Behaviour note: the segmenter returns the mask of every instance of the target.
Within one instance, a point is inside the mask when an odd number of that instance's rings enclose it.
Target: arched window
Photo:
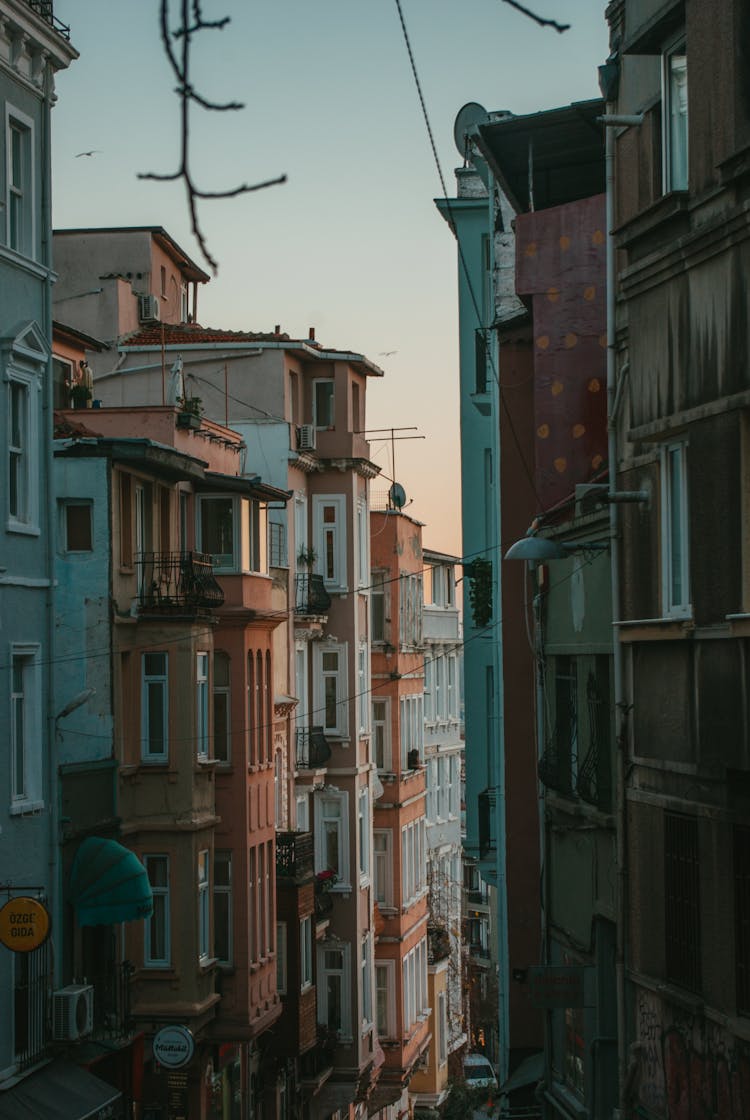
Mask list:
[[[252,649],[247,656],[247,714],[246,718],[247,726],[248,758],[249,765],[254,765],[256,761],[257,728],[256,723],[256,694],[255,671],[255,657]]]
[[[214,758],[222,763],[229,763],[231,758],[231,743],[230,732],[231,714],[230,691],[230,659],[228,655],[222,652],[214,652],[213,692]]]

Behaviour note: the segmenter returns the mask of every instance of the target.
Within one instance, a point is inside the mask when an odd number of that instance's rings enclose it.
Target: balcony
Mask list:
[[[326,765],[331,756],[331,749],[326,738],[322,727],[312,727],[308,728],[296,728],[296,761],[297,769],[316,769]]]
[[[61,35],[68,40],[70,39],[70,28],[66,25],[62,24],[54,15],[53,10],[53,0],[26,0],[27,5],[38,15],[57,31]]]
[[[149,552],[140,554],[136,560],[138,579],[138,602],[140,609],[155,613],[169,614],[191,612],[201,609],[216,609],[224,603],[224,593],[214,577],[211,555],[195,552]]]
[[[312,875],[314,860],[312,832],[276,832],[276,877],[285,880],[298,880]]]
[[[326,589],[321,575],[310,573],[297,573],[295,577],[295,614],[299,616],[317,616],[326,614],[331,605],[331,599]]]
[[[130,1008],[130,981],[136,969],[128,960],[120,962],[110,962],[109,966],[101,973],[88,978],[94,989],[94,1037],[113,1040],[125,1038],[131,1033],[132,1027]]]

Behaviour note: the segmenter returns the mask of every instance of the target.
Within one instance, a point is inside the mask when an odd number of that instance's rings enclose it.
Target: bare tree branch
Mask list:
[[[197,200],[229,199],[286,182],[288,176],[284,175],[254,184],[245,184],[223,191],[204,191],[197,186],[190,171],[190,105],[194,103],[205,110],[219,112],[236,111],[245,107],[239,102],[216,103],[209,100],[195,90],[190,82],[190,54],[193,36],[205,30],[222,30],[230,21],[229,17],[211,21],[204,20],[200,0],[180,0],[180,26],[173,31],[170,27],[169,10],[170,0],[160,0],[160,30],[163,48],[170,67],[177,81],[176,93],[180,101],[180,149],[179,166],[174,173],[139,172],[138,179],[162,182],[183,180],[185,187],[192,232],[199,245],[202,255],[214,274],[218,271],[218,263],[210,252],[199,222]],[[175,48],[173,41],[179,45],[179,52]],[[192,8],[192,22],[189,16]]]
[[[559,33],[562,33],[570,29],[571,24],[562,24],[553,19],[544,18],[536,14],[517,0],[503,0],[501,1],[522,13],[542,27],[551,27]]]

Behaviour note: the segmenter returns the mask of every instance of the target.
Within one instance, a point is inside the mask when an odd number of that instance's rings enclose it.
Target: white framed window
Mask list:
[[[348,729],[347,669],[347,648],[345,643],[315,642],[313,648],[313,667],[315,691],[315,708],[313,724],[322,726],[325,733],[336,736],[346,736]]]
[[[369,787],[365,787],[359,790],[358,799],[358,829],[359,851],[359,867],[361,879],[366,879],[370,872],[370,794]]]
[[[35,404],[37,380],[10,368],[9,372],[7,406],[8,442],[7,446],[8,464],[8,530],[19,532],[38,531],[38,469],[36,464],[35,451],[37,443],[37,414]]]
[[[143,855],[143,863],[147,873],[153,896],[153,911],[151,916],[144,921],[144,967],[168,967],[171,962],[171,932],[170,913],[171,909],[169,856],[165,854]]]
[[[435,698],[435,654],[434,649],[429,649],[424,662],[424,717],[427,722],[434,722],[436,717]]]
[[[409,907],[422,893],[426,888],[426,859],[425,836],[425,818],[418,818],[403,827],[401,831],[402,881],[402,907]]]
[[[420,764],[423,757],[424,735],[424,710],[423,695],[422,692],[400,697],[400,731],[401,765],[402,770],[413,769]]]
[[[425,813],[428,821],[433,822],[436,820],[437,807],[438,762],[436,758],[431,758],[427,764],[426,773],[426,804]]]
[[[31,118],[6,103],[5,125],[6,140],[6,244],[13,250],[28,257],[35,257],[36,229],[36,216],[34,152],[34,124]]]
[[[412,950],[405,955],[403,962],[404,1004],[404,1033],[408,1032],[418,1020],[428,1012],[427,959],[427,944],[425,936]]]
[[[390,771],[392,766],[391,744],[390,707],[389,699],[372,699],[372,756],[378,771]]]
[[[338,878],[334,888],[350,889],[348,826],[348,792],[325,792],[315,794],[315,865],[316,872],[332,870]]]
[[[296,827],[298,831],[310,831],[309,814],[309,796],[307,792],[295,794],[296,820]]]
[[[422,573],[402,573],[399,578],[399,638],[401,645],[410,646],[419,646],[422,642],[423,598]]]
[[[458,755],[452,754],[449,760],[448,808],[448,816],[451,820],[457,818],[459,806],[459,782]]]
[[[221,965],[231,965],[233,956],[232,933],[233,910],[232,901],[232,852],[227,850],[215,850],[214,857],[213,898],[214,906],[214,955]]]
[[[675,442],[663,446],[661,451],[661,554],[663,615],[684,617],[690,615],[688,496],[687,471],[687,446],[685,442]]]
[[[333,379],[313,379],[313,421],[315,428],[329,430],[335,428],[335,396]]]
[[[393,906],[393,864],[392,847],[393,837],[391,829],[374,829],[373,834],[373,847],[374,851],[373,860],[374,898],[381,907],[389,908]]]
[[[435,712],[437,720],[445,720],[447,713],[446,665],[445,654],[441,654],[436,657],[434,666],[435,692]]]
[[[446,714],[449,719],[455,719],[458,712],[457,666],[457,660],[455,654],[449,654],[446,656],[447,678],[447,697]]]
[[[391,960],[385,961],[376,961],[375,968],[376,1000],[376,1019],[378,1034],[381,1038],[394,1038],[396,1034],[396,1028],[395,1013],[396,1009],[395,988],[395,962]]]
[[[370,599],[371,643],[377,643],[386,641],[387,635],[387,586],[386,581],[387,573],[381,570],[371,571]]]
[[[203,850],[198,853],[198,866],[197,885],[198,889],[199,947],[199,960],[207,960],[210,956],[210,877],[209,850]]]
[[[688,102],[686,41],[682,39],[667,46],[662,55],[662,126],[663,148],[663,179],[665,192],[687,190],[688,186]]]
[[[208,653],[199,651],[196,655],[196,737],[197,755],[199,759],[207,759],[209,755],[209,704],[208,681]]]
[[[362,937],[360,956],[361,988],[361,1014],[363,1030],[371,1025],[373,1020],[372,1009],[372,939],[371,934],[367,933]]]
[[[357,699],[358,729],[360,734],[366,734],[369,730],[370,697],[369,680],[369,649],[367,643],[363,642],[358,646],[357,661]]]
[[[346,541],[346,495],[313,495],[314,548],[316,556],[315,564],[317,573],[323,576],[324,583],[327,588],[347,590]]]
[[[169,714],[168,693],[168,654],[164,652],[149,652],[142,655],[141,722],[141,760],[147,763],[162,763],[168,760],[168,718]]]
[[[358,498],[357,503],[356,515],[357,533],[357,568],[358,586],[362,588],[367,588],[369,577],[369,538],[368,529],[369,521],[367,511],[367,501],[363,498]]]
[[[317,993],[318,1023],[337,1033],[340,1039],[351,1039],[351,945],[338,943],[324,942],[318,946]]]
[[[437,1049],[438,1063],[441,1067],[447,1062],[447,1039],[448,1031],[447,1008],[447,1001],[445,991],[438,992],[437,1025]]]
[[[287,938],[287,922],[276,922],[276,941],[277,945],[276,968],[276,981],[277,991],[283,995],[287,993],[287,953],[288,949]]]
[[[225,652],[215,652],[213,662],[213,728],[214,756],[219,762],[227,764],[231,761],[231,694],[230,690],[231,670],[231,660]]]
[[[300,986],[302,991],[310,987],[313,981],[313,960],[312,956],[313,948],[312,916],[307,916],[300,921]]]
[[[40,647],[36,644],[13,644],[11,648],[10,699],[11,814],[43,807],[42,743],[41,712]]]
[[[448,816],[449,786],[450,775],[449,760],[446,756],[438,756],[438,763],[437,804],[437,816],[438,820],[446,820]]]
[[[268,572],[267,509],[262,503],[237,496],[200,495],[197,500],[197,544],[198,550],[211,555],[214,568],[218,571]]]

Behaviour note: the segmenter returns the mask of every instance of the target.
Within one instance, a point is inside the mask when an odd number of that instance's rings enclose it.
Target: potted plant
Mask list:
[[[74,382],[70,387],[70,394],[72,402],[73,409],[81,409],[91,407],[92,391],[87,385],[81,382]]]
[[[177,406],[178,410],[177,419],[177,427],[184,428],[189,428],[195,430],[199,429],[201,425],[201,419],[203,411],[201,398],[184,396],[177,399]]]
[[[317,558],[317,554],[314,548],[310,546],[301,546],[297,555],[297,562],[299,567],[305,567],[311,570],[315,564]]]

